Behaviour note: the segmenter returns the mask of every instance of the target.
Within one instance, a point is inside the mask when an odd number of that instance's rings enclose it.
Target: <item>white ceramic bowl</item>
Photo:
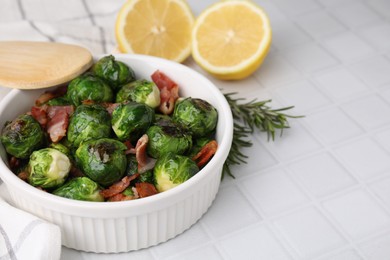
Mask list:
[[[150,79],[150,75],[156,70],[160,70],[177,82],[180,87],[180,95],[205,99],[217,109],[219,114],[216,137],[219,147],[214,157],[199,173],[184,183],[170,190],[153,196],[132,201],[110,203],[88,202],[67,199],[43,192],[22,181],[8,169],[6,155],[3,147],[0,143],[0,177],[4,181],[14,203],[17,207],[33,214],[59,226],[62,232],[62,244],[67,247],[90,252],[124,252],[148,247],[168,240],[183,232],[196,222],[208,209],[217,194],[221,178],[222,167],[230,149],[233,131],[233,122],[230,108],[226,100],[217,87],[204,77],[190,68],[180,64],[157,58],[139,55],[115,55],[116,59],[124,62],[132,67],[136,73],[137,78]],[[29,110],[37,98],[44,90],[25,91],[13,90],[0,103],[0,126],[19,115]]]

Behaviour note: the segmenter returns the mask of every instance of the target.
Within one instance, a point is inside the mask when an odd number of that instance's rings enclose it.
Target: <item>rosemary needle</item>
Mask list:
[[[249,158],[241,152],[243,148],[252,146],[252,142],[247,137],[256,130],[267,132],[268,140],[274,140],[276,131],[280,130],[281,136],[284,128],[289,128],[288,118],[298,118],[303,116],[292,116],[283,112],[294,108],[292,106],[276,109],[272,109],[268,104],[273,100],[258,101],[255,99],[248,102],[242,102],[246,99],[240,98],[236,98],[232,97],[237,93],[228,93],[224,95],[229,104],[232,111],[234,121],[233,138],[232,145],[227,158],[224,164],[222,178],[223,179],[226,174],[234,178],[230,168],[231,165],[237,165],[243,163],[247,163],[246,159]]]

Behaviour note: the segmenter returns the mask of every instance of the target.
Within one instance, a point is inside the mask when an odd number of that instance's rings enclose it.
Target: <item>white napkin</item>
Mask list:
[[[0,197],[0,260],[14,260],[18,259],[41,260],[53,260],[60,259],[61,251],[61,235],[60,228],[30,214],[15,208],[11,206]]]

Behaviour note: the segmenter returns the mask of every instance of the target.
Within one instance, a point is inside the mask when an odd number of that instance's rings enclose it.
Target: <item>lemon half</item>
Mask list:
[[[219,2],[209,7],[201,13],[195,22],[192,32],[192,54],[194,59],[198,64],[202,68],[217,78],[227,80],[236,80],[244,78],[253,73],[261,64],[265,58],[270,48],[272,35],[269,19],[263,9],[257,5],[249,1],[237,0]]]
[[[194,17],[187,3],[183,0],[129,0],[122,6],[117,17],[115,28],[115,32],[119,50],[124,53],[133,53],[150,55],[164,58],[179,62],[184,61],[191,53],[191,32],[194,21]]]

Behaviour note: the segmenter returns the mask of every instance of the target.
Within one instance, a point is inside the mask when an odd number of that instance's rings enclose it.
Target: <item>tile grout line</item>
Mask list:
[[[254,199],[251,199],[252,195],[244,193],[239,186],[237,188],[246,199],[248,202],[258,215],[260,215],[262,219],[261,223],[262,222],[266,224],[265,226],[272,231],[273,236],[275,236],[276,241],[278,241],[281,246],[289,255],[291,257],[294,259],[298,260],[298,254],[297,249],[294,248],[283,235],[278,232],[272,221],[272,218],[268,217],[268,216],[263,210],[258,207],[253,203]],[[238,181],[242,182],[242,179]]]
[[[339,227],[337,221],[332,219],[327,213],[327,212],[322,209],[320,202],[315,200],[307,194],[312,194],[304,187],[302,187],[301,183],[292,178],[295,184],[299,186],[304,192],[307,198],[308,196],[314,205],[316,205],[316,208],[319,209],[323,216],[326,217],[327,221],[332,224],[332,225],[338,233],[341,233],[347,243],[353,247],[360,256],[364,255],[360,250],[356,243],[354,243],[352,239]],[[366,191],[369,190],[365,186],[363,182],[353,174],[351,172],[344,163],[341,162],[341,165],[347,170],[348,174],[356,180],[360,187],[364,188]],[[316,141],[320,142],[321,146],[328,152],[326,153],[332,154],[332,149],[325,144],[322,140],[322,138],[315,137]],[[272,151],[268,148],[267,150],[276,158],[279,157]],[[284,169],[291,175],[291,172],[287,168],[282,165],[281,168]],[[357,189],[355,184],[352,189]],[[367,135],[367,129],[365,129],[365,135]],[[302,126],[307,130],[308,130],[306,126]],[[356,137],[361,140],[361,135],[360,137]],[[356,124],[361,127],[359,123]],[[340,159],[334,158],[338,161]],[[261,142],[263,140],[257,140]],[[371,192],[370,194],[371,198],[372,196]],[[381,203],[381,209],[383,206]],[[370,90],[375,90],[374,88]],[[377,200],[374,201],[377,203]]]

